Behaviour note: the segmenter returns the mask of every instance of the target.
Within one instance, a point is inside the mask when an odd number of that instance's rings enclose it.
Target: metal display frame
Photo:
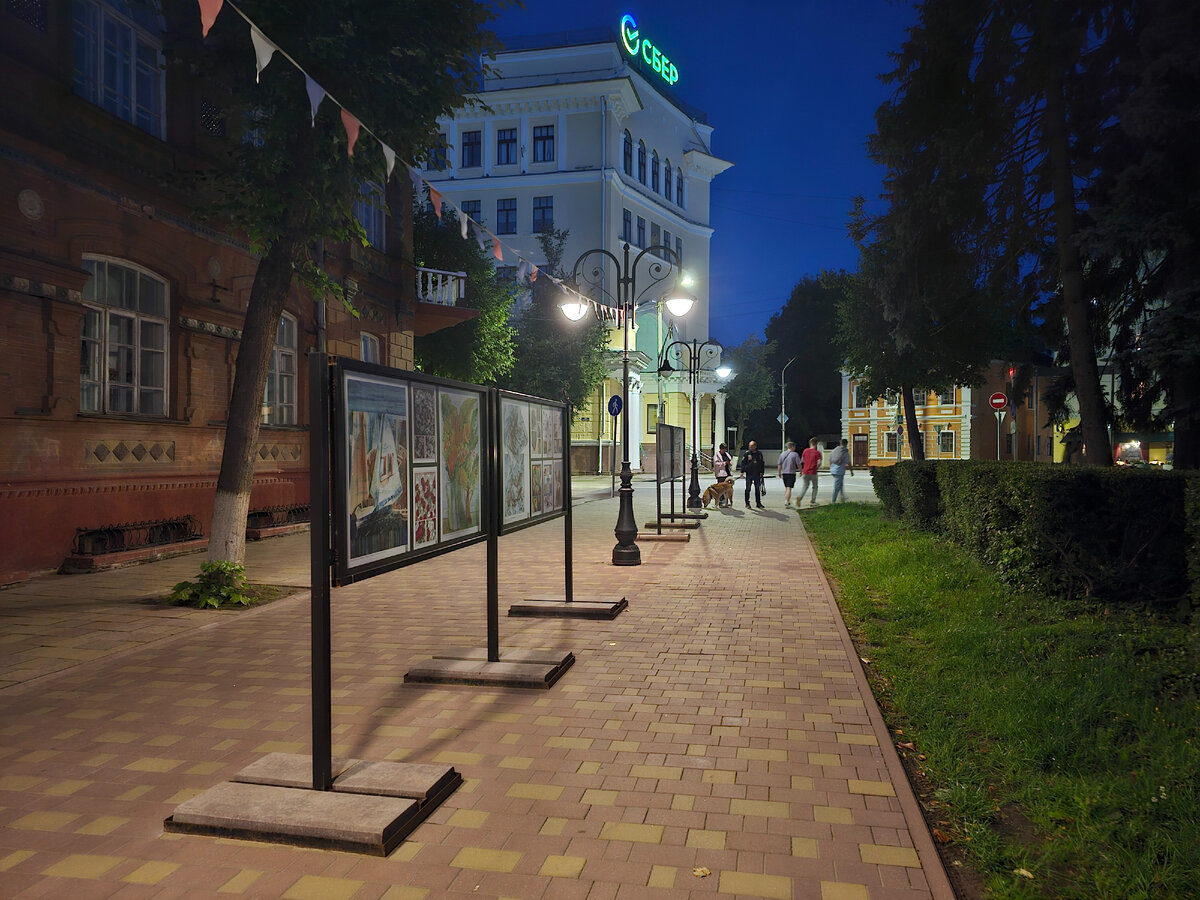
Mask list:
[[[499,534],[504,535],[555,519],[568,516],[570,509],[570,405],[511,391],[495,390],[499,404],[496,412],[497,464],[498,491],[497,529]],[[506,467],[505,429],[506,425],[506,406],[524,406],[530,412],[526,422],[526,435],[533,435],[533,412],[536,408],[543,416],[547,413],[557,416],[559,441],[561,446],[557,453],[534,453],[534,443],[530,436],[524,470],[525,482],[529,487],[529,500],[533,497],[532,473],[535,465],[541,467],[548,463],[558,465],[560,470],[559,505],[547,512],[544,507],[535,514],[530,501],[523,516],[505,521],[504,494],[510,473]]]

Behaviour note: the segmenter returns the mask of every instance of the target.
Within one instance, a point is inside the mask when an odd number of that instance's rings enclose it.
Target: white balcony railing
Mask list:
[[[465,297],[466,273],[447,271],[418,267],[416,271],[417,283],[417,297],[420,302],[430,303],[452,307]]]

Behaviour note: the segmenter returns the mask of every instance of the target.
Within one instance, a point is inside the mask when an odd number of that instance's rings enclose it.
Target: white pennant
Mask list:
[[[277,47],[255,26],[251,24],[251,37],[256,56],[256,82],[260,80],[261,73],[270,62]]]
[[[395,151],[382,141],[380,141],[380,146],[386,161],[386,173],[389,181],[394,168],[396,155]]]
[[[315,117],[318,111],[320,105],[326,95],[325,90],[309,76],[305,73],[306,89],[310,102],[310,107],[312,123],[315,126]]]

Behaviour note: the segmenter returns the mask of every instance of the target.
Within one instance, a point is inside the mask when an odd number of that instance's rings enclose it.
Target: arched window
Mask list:
[[[677,179],[677,183],[676,187],[677,195],[676,201],[680,207],[685,207],[684,177],[681,166],[676,171]]]
[[[637,179],[644,185],[647,179],[647,149],[644,141],[639,140],[638,147],[637,170],[638,168]]]
[[[632,176],[633,172],[633,141],[630,133],[627,129],[624,133],[623,148],[623,170],[625,175]]]
[[[664,196],[669,201],[673,201],[673,173],[671,161],[667,159],[664,166]]]
[[[660,159],[656,150],[653,150],[651,160],[651,189],[657,193],[660,187]]]
[[[131,263],[99,257],[84,257],[83,269],[91,273],[83,292],[84,313],[81,332],[80,412],[130,414],[166,416],[168,291],[165,280]]]
[[[270,362],[262,409],[262,423],[269,425],[296,425],[297,338],[297,319],[285,312],[281,317]]]

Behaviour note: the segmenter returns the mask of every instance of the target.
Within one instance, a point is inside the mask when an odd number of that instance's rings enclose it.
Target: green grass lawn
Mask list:
[[[933,785],[932,818],[941,822],[938,838],[960,846],[981,874],[989,897],[1200,898],[1200,647],[1196,625],[1135,610],[1107,609],[1012,591],[959,547],[886,518],[876,506],[848,504],[805,512],[804,521],[829,576],[836,582],[840,608],[867,664],[875,692],[898,742]]]

